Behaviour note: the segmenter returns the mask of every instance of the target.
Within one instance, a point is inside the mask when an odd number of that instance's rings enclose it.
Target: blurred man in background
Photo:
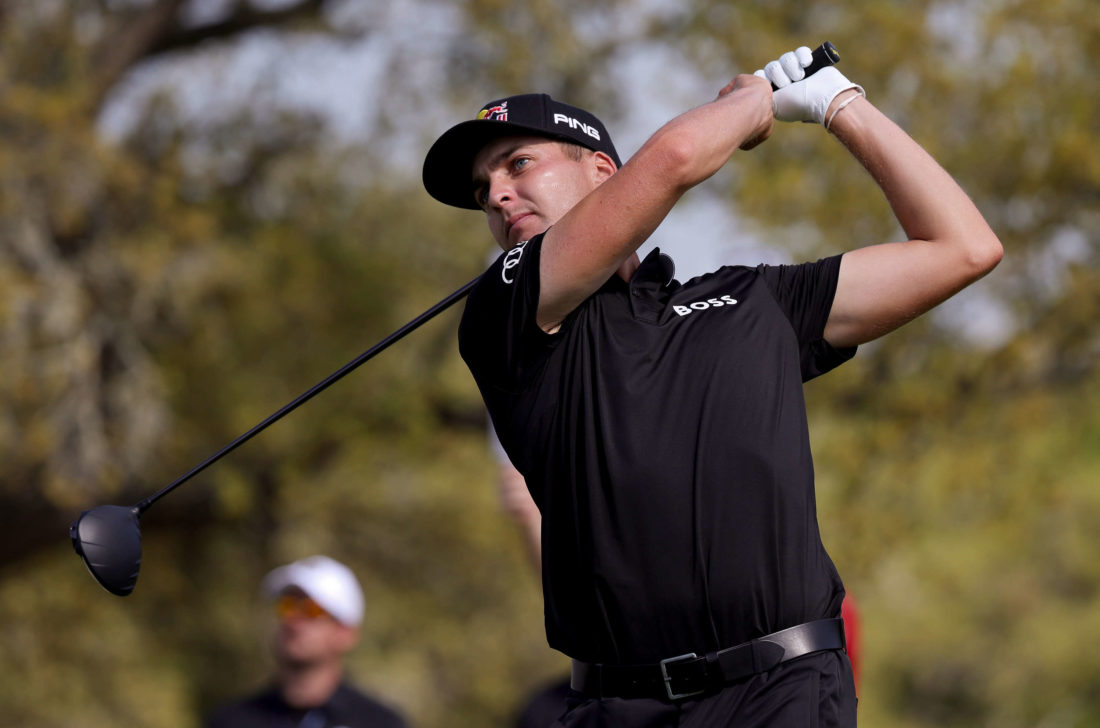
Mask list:
[[[272,639],[275,673],[273,683],[261,692],[220,709],[207,721],[208,728],[405,728],[406,723],[398,713],[350,685],[346,678],[345,657],[358,642],[364,607],[363,595],[357,579],[348,567],[326,556],[314,556],[274,569],[264,578],[262,589],[272,599],[278,620]]]

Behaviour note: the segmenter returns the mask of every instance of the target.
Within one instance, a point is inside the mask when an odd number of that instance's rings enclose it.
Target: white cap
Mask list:
[[[289,587],[296,587],[300,589],[341,623],[352,627],[360,625],[364,610],[364,599],[359,583],[351,570],[346,566],[326,556],[318,554],[272,570],[263,580],[262,588],[269,596],[276,596]]]

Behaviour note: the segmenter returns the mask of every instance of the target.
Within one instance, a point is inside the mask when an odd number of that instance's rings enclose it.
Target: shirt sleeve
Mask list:
[[[459,328],[459,344],[460,352],[487,400],[493,391],[500,393],[515,393],[538,365],[551,337],[540,329],[537,322],[540,258],[542,234],[502,254],[485,272],[469,295]]]
[[[841,256],[837,255],[809,263],[775,266],[763,265],[756,267],[776,301],[790,322],[799,344],[801,368],[803,381],[807,381],[836,367],[853,357],[858,347],[836,348],[829,344],[823,337],[835,294],[838,279]]]

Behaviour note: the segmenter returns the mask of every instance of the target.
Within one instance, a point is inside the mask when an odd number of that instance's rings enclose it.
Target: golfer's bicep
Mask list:
[[[845,253],[842,259],[835,296],[825,331],[825,337],[832,345],[843,347],[858,345],[879,338],[921,315],[959,291],[972,279],[963,258],[955,251],[942,245],[921,240],[910,240],[869,246]]]

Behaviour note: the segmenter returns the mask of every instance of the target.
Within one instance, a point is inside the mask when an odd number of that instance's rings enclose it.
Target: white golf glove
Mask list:
[[[855,88],[861,95],[866,96],[863,87],[851,82],[833,66],[825,67],[809,77],[805,76],[805,68],[812,63],[812,51],[804,46],[784,54],[777,60],[771,61],[762,70],[758,70],[753,74],[771,82],[776,88],[773,94],[773,117],[781,121],[801,121],[821,123],[827,127],[825,115],[833,99],[843,91]]]

